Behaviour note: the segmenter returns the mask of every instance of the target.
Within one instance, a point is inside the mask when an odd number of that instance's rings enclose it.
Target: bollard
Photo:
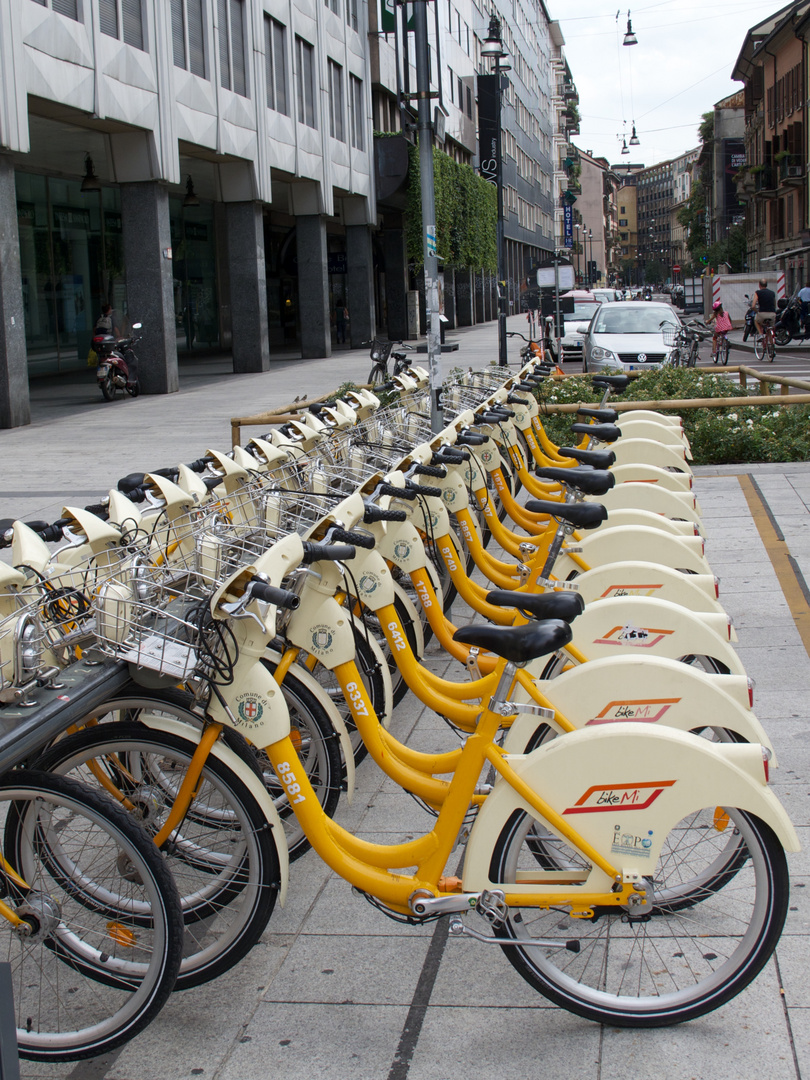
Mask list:
[[[20,1080],[20,1075],[13,996],[13,987],[11,973],[11,965],[7,963],[0,963],[0,1080]]]

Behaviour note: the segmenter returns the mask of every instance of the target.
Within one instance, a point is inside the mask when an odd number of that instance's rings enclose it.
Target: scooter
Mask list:
[[[787,345],[791,340],[800,341],[810,340],[810,314],[803,312],[803,305],[798,297],[798,293],[794,293],[784,306],[774,325],[774,339],[776,344],[782,346]],[[779,301],[780,305],[784,301]]]
[[[96,374],[97,382],[106,401],[112,401],[119,390],[124,391],[132,397],[137,397],[140,390],[137,372],[137,358],[132,348],[141,339],[140,335],[117,339],[113,334],[98,334],[92,338],[92,346],[99,358]],[[135,323],[132,330],[140,330],[142,323]]]

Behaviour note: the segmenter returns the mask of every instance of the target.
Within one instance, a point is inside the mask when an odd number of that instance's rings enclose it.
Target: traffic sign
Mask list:
[[[681,271],[681,266],[679,265],[673,265],[672,270],[673,268],[673,272],[677,273]]]

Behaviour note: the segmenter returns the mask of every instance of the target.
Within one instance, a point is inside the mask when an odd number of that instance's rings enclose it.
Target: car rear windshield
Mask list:
[[[678,319],[674,314],[665,310],[658,310],[642,307],[619,307],[612,305],[606,305],[601,308],[596,318],[592,329],[592,333],[625,334],[641,334],[658,333],[662,322],[666,325],[678,325]]]
[[[602,306],[599,302],[575,302],[574,311],[564,314],[564,322],[589,322],[598,308]]]

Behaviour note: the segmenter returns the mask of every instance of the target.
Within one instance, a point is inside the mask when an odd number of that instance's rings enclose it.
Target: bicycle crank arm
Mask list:
[[[459,915],[454,915],[449,922],[449,937],[471,937],[480,942],[502,946],[525,946],[526,942],[522,940],[496,937],[483,934],[465,925],[463,921]],[[563,941],[540,939],[532,939],[531,944],[532,948],[563,949],[576,953],[580,953],[580,942],[576,940]]]

